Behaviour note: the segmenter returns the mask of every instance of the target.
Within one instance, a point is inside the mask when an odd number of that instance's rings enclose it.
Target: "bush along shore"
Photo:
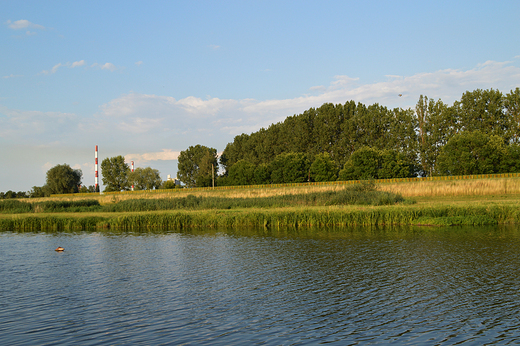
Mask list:
[[[229,210],[182,211],[135,213],[129,213],[114,217],[90,216],[50,216],[19,215],[0,219],[0,229],[7,231],[62,231],[81,230],[85,231],[159,229],[180,230],[192,228],[212,228],[223,227],[234,228],[255,227],[266,228],[295,227],[365,226],[374,225],[435,225],[442,226],[465,225],[488,225],[520,222],[520,208],[508,205],[495,205],[493,206],[432,206],[428,207],[406,206],[386,206],[374,208],[285,208],[270,210],[255,209]]]

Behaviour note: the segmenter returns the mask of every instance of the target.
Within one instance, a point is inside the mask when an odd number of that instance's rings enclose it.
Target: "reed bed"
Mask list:
[[[98,211],[102,208],[98,200],[75,200],[71,201],[67,200],[46,200],[30,203],[24,200],[5,200],[0,202],[0,213],[7,213],[11,214],[22,213],[27,213],[31,212],[35,213],[44,212],[50,213],[51,212],[73,212]]]
[[[281,227],[305,228],[309,227],[403,225],[481,225],[515,223],[520,222],[520,210],[514,205],[503,204],[501,205],[476,205],[464,206],[442,205],[425,207],[409,206],[355,207],[329,207],[234,210],[174,211],[166,212],[126,213],[112,217],[82,216],[80,212],[74,216],[41,216],[21,215],[0,219],[0,229],[10,231],[18,230],[35,231],[48,230],[57,231],[80,230],[124,230],[159,229],[178,230],[194,228],[254,228],[277,229]]]

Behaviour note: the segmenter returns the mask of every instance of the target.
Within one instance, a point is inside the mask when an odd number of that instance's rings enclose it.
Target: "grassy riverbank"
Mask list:
[[[349,187],[341,186],[311,186],[264,189],[231,189],[220,191],[177,191],[168,195],[155,193],[125,194],[106,196],[54,198],[31,200],[31,206],[24,205],[19,208],[13,204],[11,211],[0,205],[0,229],[33,231],[46,230],[64,231],[69,230],[130,230],[163,228],[172,229],[231,227],[235,228],[250,227],[261,228],[343,226],[366,225],[480,225],[504,223],[520,223],[520,179],[516,178],[409,183],[377,184],[375,189],[367,188],[367,184]]]

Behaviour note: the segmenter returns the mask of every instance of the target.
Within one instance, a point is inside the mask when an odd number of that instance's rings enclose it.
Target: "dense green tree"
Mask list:
[[[398,152],[394,150],[382,150],[380,153],[380,168],[378,172],[378,178],[381,179],[404,178],[411,177],[416,175],[416,168],[415,164],[408,159],[405,154]]]
[[[134,190],[147,190],[158,189],[161,187],[162,181],[159,171],[150,167],[143,168],[139,167],[132,172],[128,173],[128,183],[130,186],[134,185]]]
[[[339,173],[339,180],[379,179],[401,178],[410,177],[415,175],[415,165],[406,155],[395,150],[379,150],[365,146],[355,151],[351,156]]]
[[[211,186],[212,182],[212,178],[218,174],[218,168],[217,153],[216,149],[207,147],[200,145],[192,146],[181,152],[178,158],[178,165],[177,178],[189,187],[198,187]]]
[[[511,123],[504,111],[504,99],[503,95],[500,91],[492,89],[486,90],[477,89],[473,91],[466,91],[462,96],[460,101],[456,101],[453,106],[457,113],[458,122],[460,130],[468,132],[477,131],[491,135],[496,135],[504,137],[508,134]]]
[[[253,180],[253,184],[258,185],[269,184],[271,181],[271,170],[269,165],[267,164],[261,163],[255,167],[254,175]]]
[[[456,114],[454,109],[445,104],[441,100],[435,101],[425,96],[421,95],[417,104],[416,109],[418,136],[418,153],[421,169],[421,176],[431,176],[435,170],[436,161],[441,149],[454,134],[458,131]]]
[[[235,185],[249,185],[254,184],[255,165],[245,160],[240,160],[230,168],[228,176],[230,180],[230,184]]]
[[[114,157],[104,159],[101,164],[102,176],[102,180],[105,187],[104,191],[108,192],[115,191],[121,191],[128,190],[130,186],[128,182],[128,174],[130,173],[130,169],[123,156],[119,155]]]
[[[163,189],[171,189],[180,188],[180,186],[176,184],[177,183],[173,180],[168,180],[164,181],[161,187]]]
[[[485,174],[500,173],[502,168],[503,160],[507,158],[507,149],[503,138],[493,135],[489,135],[479,131],[473,131],[469,132],[463,132],[452,137],[442,149],[438,159],[437,167],[439,175],[462,175]]]
[[[501,163],[500,173],[520,173],[520,143],[513,143],[508,145],[506,149],[506,154]]]
[[[312,162],[319,153],[328,153],[337,166],[345,168],[345,164],[354,152],[363,147],[369,147],[379,151],[389,150],[405,156],[400,175],[404,175],[407,164],[413,174],[424,176],[430,176],[439,172],[437,165],[441,150],[453,136],[462,132],[480,131],[486,134],[503,137],[506,143],[520,143],[520,89],[516,88],[505,96],[497,89],[466,91],[451,107],[440,100],[434,100],[421,95],[415,109],[389,109],[378,104],[366,105],[349,101],[342,105],[327,103],[318,108],[311,108],[298,115],[290,116],[283,121],[253,133],[236,136],[233,142],[228,144],[221,157],[221,163],[225,170],[222,175],[226,176],[232,166],[241,160],[246,160],[257,167],[261,164],[271,165],[278,155],[292,152],[305,154]],[[354,169],[351,162],[347,166],[350,170]]]
[[[317,155],[314,160],[310,167],[310,176],[312,180],[317,182],[334,181],[337,179],[337,174],[338,170],[335,162],[331,158],[329,153],[325,152]]]
[[[75,170],[71,168],[67,163],[62,165],[57,165],[47,171],[46,178],[46,185],[50,194],[57,194],[74,193],[78,192],[81,182],[82,174],[81,170]]]
[[[12,191],[13,190],[8,190],[4,195],[3,199],[12,199],[17,198],[17,196],[16,192]]]
[[[301,153],[291,153],[278,154],[271,163],[271,181],[276,184],[283,183],[301,183],[309,180],[309,173],[310,163],[305,154]]]
[[[47,186],[37,187],[39,186],[33,186],[33,187],[29,193],[29,197],[33,198],[37,198],[46,197],[50,196],[50,192],[48,190]]]
[[[381,155],[379,150],[365,146],[364,146],[354,152],[339,173],[339,180],[347,180],[370,179],[370,178],[377,179],[381,161]]]
[[[505,113],[507,118],[510,122],[509,132],[507,133],[506,138],[510,139],[514,143],[520,143],[520,88],[517,87],[515,90],[511,90],[505,97],[504,101]]]

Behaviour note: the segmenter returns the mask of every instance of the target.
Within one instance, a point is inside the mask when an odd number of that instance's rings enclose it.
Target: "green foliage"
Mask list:
[[[255,176],[255,165],[245,160],[240,160],[231,167],[228,173],[229,182],[233,185],[249,185],[254,184]]]
[[[415,176],[415,166],[408,161],[404,154],[397,152],[393,150],[382,150],[381,153],[381,166],[378,173],[378,179],[404,178]]]
[[[502,160],[501,165],[500,172],[515,173],[520,173],[520,143],[514,143],[509,145],[508,145],[506,149],[507,151],[505,156]]]
[[[442,175],[463,175],[499,173],[501,169],[503,162],[507,157],[507,149],[502,138],[494,135],[490,136],[480,131],[474,131],[472,132],[463,132],[452,137],[442,149],[437,162],[438,173]]]
[[[32,210],[32,206],[30,203],[24,202],[18,200],[10,199],[11,200],[0,201],[0,213],[22,213],[31,212]]]
[[[23,202],[18,200],[0,201],[0,213],[9,213],[52,212],[75,212],[98,211],[102,208],[97,200],[88,200],[66,201],[46,201],[33,203]]]
[[[338,171],[337,167],[335,163],[331,158],[329,153],[327,152],[316,155],[315,159],[310,167],[310,175],[312,180],[317,182],[334,181],[337,179],[337,175]]]
[[[128,186],[134,186],[134,190],[146,190],[159,189],[162,184],[162,180],[159,172],[157,169],[153,169],[149,167],[144,168],[138,167],[132,172],[128,173]]]
[[[264,163],[257,165],[254,172],[253,183],[253,184],[260,185],[265,184],[269,184],[271,180],[271,170],[269,165],[267,164],[262,164]]]
[[[59,194],[74,193],[78,192],[79,187],[81,184],[81,180],[82,174],[81,170],[73,170],[67,163],[62,165],[57,165],[47,171],[46,178],[46,186],[50,194]]]
[[[503,95],[500,91],[492,89],[486,90],[477,89],[473,91],[468,91],[463,94],[460,101],[455,102],[453,107],[456,111],[458,120],[458,125],[461,131],[469,132],[480,131],[487,134],[500,136],[508,140],[505,136],[510,132],[506,130],[511,126],[510,119],[504,111],[504,99]]]
[[[50,232],[76,230],[137,230],[156,229],[177,230],[198,228],[203,229],[219,227],[243,228],[248,227],[259,227],[265,229],[278,229],[282,227],[305,227],[373,225],[479,225],[503,223],[520,222],[520,214],[516,205],[486,205],[482,206],[462,205],[439,205],[430,207],[404,206],[385,206],[377,208],[301,208],[268,210],[270,209],[255,209],[223,212],[219,210],[189,211],[182,211],[159,213],[130,213],[121,216],[107,217],[80,217],[46,216],[42,217],[22,216],[15,218],[0,218],[0,229],[8,231],[20,230],[25,231],[41,231]]]
[[[517,87],[513,92],[513,90],[505,96],[504,103],[505,113],[506,117],[510,122],[510,127],[505,129],[506,133],[505,138],[510,138],[512,142],[518,144],[520,141],[520,88]]]
[[[301,183],[309,180],[309,175],[310,163],[305,154],[301,153],[285,153],[277,156],[275,158],[270,164],[271,172],[271,181],[276,184],[281,183]]]
[[[218,171],[217,151],[213,148],[210,148],[200,145],[191,146],[184,151],[181,151],[178,160],[178,165],[177,178],[189,187],[203,187],[212,185],[212,178],[217,175]]]
[[[362,147],[354,152],[345,164],[343,169],[339,173],[339,180],[354,180],[377,179],[385,179],[410,177],[414,175],[414,166],[407,158],[404,154],[391,150],[378,150],[368,147]]]
[[[345,164],[343,169],[339,173],[339,180],[347,180],[370,179],[370,178],[377,179],[380,166],[381,155],[379,150],[364,146],[353,153]]]
[[[129,190],[128,175],[130,171],[129,165],[125,163],[125,160],[123,156],[120,155],[118,156],[104,159],[101,164],[103,184],[106,186],[104,192],[119,191]]]
[[[384,167],[381,176],[430,176],[439,171],[437,164],[441,150],[456,133],[480,131],[489,135],[496,135],[502,137],[505,143],[520,143],[520,87],[505,95],[495,89],[467,91],[452,107],[439,100],[434,100],[421,95],[415,109],[389,109],[378,104],[366,105],[352,101],[342,104],[324,104],[318,108],[311,108],[301,114],[287,117],[284,121],[259,130],[251,134],[242,134],[235,137],[233,142],[228,144],[221,156],[220,162],[225,168],[224,176],[227,176],[233,166],[243,159],[257,167],[262,164],[272,165],[278,155],[290,153],[301,153],[312,159],[323,153],[328,153],[338,167],[344,167],[349,158],[358,150],[364,147],[369,147],[379,151],[397,152],[401,156],[390,161],[399,163]],[[362,176],[372,176],[376,173],[367,168],[358,169],[350,162],[346,167],[343,179]],[[276,170],[275,177],[280,181]]]
[[[174,180],[167,180],[165,181],[164,181],[161,187],[163,189],[173,189],[181,187],[177,185]]]

